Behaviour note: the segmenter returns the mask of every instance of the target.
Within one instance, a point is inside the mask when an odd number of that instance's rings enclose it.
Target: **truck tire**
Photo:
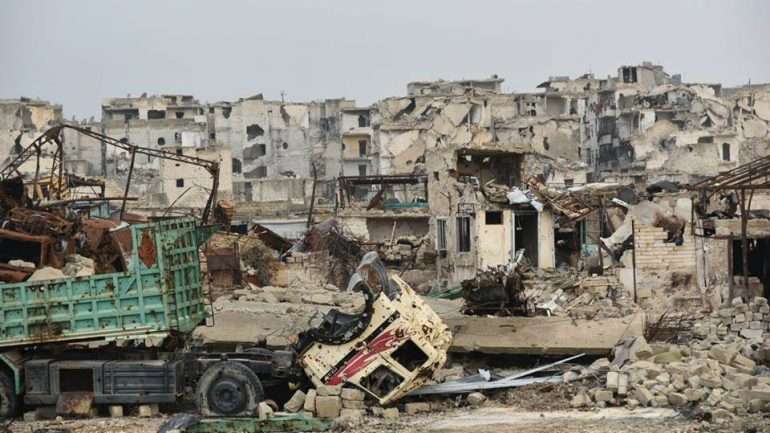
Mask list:
[[[0,419],[12,418],[16,415],[18,407],[18,401],[19,401],[15,392],[14,382],[10,376],[4,371],[0,371]]]
[[[204,416],[253,416],[259,403],[264,400],[264,392],[260,380],[254,372],[244,365],[233,361],[222,361],[208,367],[198,381],[196,393],[196,403],[200,412]]]

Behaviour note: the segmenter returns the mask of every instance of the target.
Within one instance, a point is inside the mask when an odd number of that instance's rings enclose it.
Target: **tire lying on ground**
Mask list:
[[[255,416],[257,406],[264,398],[264,392],[260,380],[254,372],[242,364],[230,361],[223,361],[212,365],[205,370],[197,384],[196,395],[196,404],[202,416]]]
[[[5,372],[0,370],[0,419],[11,418],[17,414],[18,406],[18,398],[15,393],[14,382],[11,376]]]

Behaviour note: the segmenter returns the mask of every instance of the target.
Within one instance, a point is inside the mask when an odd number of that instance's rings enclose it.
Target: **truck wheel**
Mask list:
[[[14,382],[5,371],[0,371],[0,419],[11,418],[16,415],[18,407],[18,399],[15,392]]]
[[[208,367],[202,375],[198,383],[196,393],[196,403],[201,414],[205,416],[250,416],[254,415],[258,404],[264,399],[264,392],[260,380],[254,372],[242,364],[230,361],[222,361]]]

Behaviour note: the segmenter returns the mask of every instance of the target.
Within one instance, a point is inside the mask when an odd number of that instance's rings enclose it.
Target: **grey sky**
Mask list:
[[[203,101],[230,100],[258,93],[277,100],[283,89],[288,99],[298,101],[345,96],[365,105],[383,97],[404,94],[407,81],[482,77],[497,74],[506,79],[504,90],[528,91],[551,75],[577,75],[590,71],[600,76],[614,74],[618,65],[650,60],[664,65],[669,73],[681,72],[686,81],[722,82],[727,85],[770,81],[770,55],[766,44],[770,41],[770,1],[751,1],[493,1],[415,0],[269,1],[69,1],[7,0],[0,2],[0,98],[39,97],[63,104],[66,117],[98,116],[103,97],[148,93],[191,93]]]

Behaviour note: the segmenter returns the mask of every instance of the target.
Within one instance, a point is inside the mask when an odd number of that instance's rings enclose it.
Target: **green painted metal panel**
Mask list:
[[[0,284],[0,347],[18,346],[49,342],[91,339],[127,339],[166,335],[169,331],[189,332],[206,318],[198,249],[217,227],[199,226],[194,218],[175,218],[150,223],[133,225],[118,229],[113,233],[120,241],[127,264],[127,272],[103,274],[86,277],[68,278],[27,283]]]

